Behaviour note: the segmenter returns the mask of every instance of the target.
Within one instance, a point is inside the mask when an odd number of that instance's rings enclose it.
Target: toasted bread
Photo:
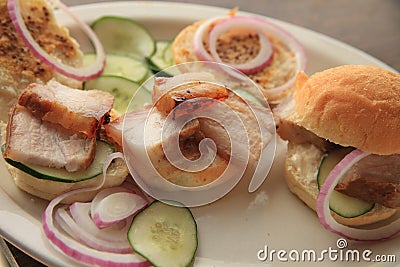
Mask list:
[[[33,82],[44,83],[54,78],[63,83],[75,87],[81,87],[81,82],[68,78],[57,73],[49,66],[45,64],[35,57],[18,35],[15,29],[8,13],[6,0],[0,0],[0,19],[2,27],[2,34],[0,40],[0,120],[7,121],[7,115],[11,107],[16,101],[21,91]],[[58,25],[51,9],[44,0],[28,0],[26,1],[20,1],[21,11],[25,21],[29,24],[29,29],[32,35],[42,46],[44,50],[66,64],[77,67],[82,65],[82,54],[75,40],[71,38],[68,30],[63,27]]]
[[[273,46],[274,53],[273,57],[268,65],[263,69],[253,74],[247,75],[260,86],[264,95],[268,100],[269,103],[275,104],[280,102],[291,90],[285,90],[281,93],[275,94],[270,93],[270,90],[283,84],[293,77],[296,73],[297,65],[294,53],[290,50],[279,40],[273,36],[268,36]],[[235,60],[239,57],[241,61],[245,61],[255,56],[259,43],[254,41],[254,35],[240,31],[238,32],[239,38],[234,33],[219,39],[217,51],[221,51],[223,61],[228,63]],[[194,49],[194,36],[197,29],[202,25],[203,21],[200,21],[186,27],[178,34],[173,43],[172,48],[174,60],[176,64],[197,61],[199,60],[196,55]],[[255,46],[253,53],[244,53],[240,52],[244,46]],[[239,51],[242,55],[238,56],[232,51]]]

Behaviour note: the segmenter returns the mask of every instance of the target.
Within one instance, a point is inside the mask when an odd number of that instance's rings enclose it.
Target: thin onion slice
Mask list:
[[[236,15],[234,16],[226,16],[213,18],[205,21],[198,27],[194,35],[193,42],[194,53],[199,60],[204,61],[217,61],[214,56],[209,53],[205,47],[205,43],[209,40],[204,37],[212,33],[211,27],[215,24],[215,27],[230,20],[234,20],[247,21],[246,24],[259,25],[254,27],[263,29],[264,33],[272,35],[278,39],[289,49],[293,52],[296,60],[296,70],[294,75],[287,81],[283,84],[265,91],[270,96],[278,96],[280,95],[292,87],[298,73],[306,67],[307,60],[304,47],[292,34],[279,26],[271,22],[261,18],[252,16],[240,16]],[[268,60],[264,60],[265,68],[269,64]],[[237,77],[233,71],[228,74]],[[209,42],[207,46],[214,46],[216,45]],[[215,37],[213,37],[213,42],[216,42]],[[259,69],[255,67],[252,71]],[[230,64],[230,66],[235,67]]]
[[[123,154],[119,152],[115,153],[111,154],[106,158],[103,168],[103,172],[102,179],[98,185],[88,188],[81,188],[61,195],[53,199],[46,208],[42,216],[42,225],[45,235],[54,248],[73,259],[79,262],[91,265],[108,266],[112,266],[110,265],[125,267],[125,266],[140,267],[150,266],[150,263],[137,254],[133,253],[125,254],[101,251],[87,246],[81,243],[69,236],[65,234],[56,226],[54,219],[54,211],[57,205],[64,199],[74,194],[85,193],[94,190],[100,189],[104,184],[107,168],[115,158],[124,158]]]
[[[121,190],[117,188],[110,189],[106,189],[98,193],[92,201],[91,211],[91,215],[94,222],[99,228],[104,228],[121,221],[135,214],[147,206],[148,202],[141,197],[135,194]]]
[[[134,252],[130,245],[127,238],[121,241],[116,241],[104,240],[101,236],[96,236],[87,231],[78,224],[65,209],[59,208],[55,213],[57,223],[61,226],[61,228],[76,239],[89,246],[97,250],[118,253],[125,254]],[[127,231],[125,234],[127,235]]]
[[[74,202],[69,208],[72,217],[76,223],[86,231],[90,233],[95,236],[100,237],[105,240],[110,241],[121,241],[126,240],[127,236],[127,232],[130,226],[132,218],[124,220],[104,229],[99,229],[96,225],[92,219],[91,214],[91,203]]]
[[[273,49],[271,43],[269,39],[265,34],[265,30],[264,25],[257,20],[252,20],[247,17],[239,16],[234,16],[219,23],[210,31],[209,40],[209,49],[212,56],[215,61],[219,63],[224,63],[228,64],[232,67],[237,69],[245,74],[250,74],[255,73],[265,68],[269,63],[272,57],[273,53]],[[253,58],[244,63],[236,64],[223,62],[218,54],[216,45],[219,37],[228,31],[237,28],[247,28],[252,29],[256,31],[259,37],[260,49],[258,54]]]
[[[208,52],[204,46],[204,35],[209,32],[209,29],[212,25],[213,24],[226,19],[230,17],[228,16],[221,16],[223,17],[218,17],[210,19],[204,22],[199,26],[194,35],[194,43],[193,41],[194,48],[194,52],[197,58],[202,61],[213,61],[213,58]]]
[[[400,219],[378,228],[370,229],[359,229],[350,227],[340,224],[332,217],[329,206],[330,197],[335,187],[348,170],[357,162],[369,155],[370,154],[356,149],[349,153],[345,158],[340,161],[330,173],[321,188],[317,200],[317,213],[320,221],[324,227],[330,231],[348,239],[359,241],[375,241],[388,239],[400,232]]]
[[[94,46],[96,55],[96,59],[93,64],[81,68],[77,68],[63,63],[49,54],[36,42],[27,28],[23,19],[21,12],[19,0],[8,0],[7,5],[9,14],[13,24],[15,27],[17,32],[25,44],[39,60],[50,66],[58,72],[70,78],[82,81],[93,79],[101,74],[105,66],[105,52],[99,39],[89,26],[77,16],[66,6],[60,1],[57,2],[57,6],[59,7],[77,22],[78,24],[87,35]]]

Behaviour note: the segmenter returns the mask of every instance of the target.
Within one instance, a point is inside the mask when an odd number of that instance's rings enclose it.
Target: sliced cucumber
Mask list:
[[[264,106],[263,105],[259,99],[254,95],[248,91],[244,89],[240,88],[235,88],[233,91],[235,92],[241,97],[256,104],[260,106]]]
[[[151,103],[151,97],[150,93],[145,90],[138,90],[141,85],[133,81],[119,76],[107,75],[103,75],[95,79],[91,80],[84,83],[83,88],[87,90],[95,89],[107,91],[113,95],[115,99],[114,102],[114,109],[122,114],[125,113],[132,98],[137,91],[137,101],[135,106],[136,108],[141,107],[146,103]]]
[[[330,201],[330,209],[339,215],[346,218],[351,218],[359,216],[364,214],[373,209],[375,203],[369,203],[346,195],[337,191],[333,191]],[[320,188],[333,168],[352,150],[348,148],[344,148],[335,150],[324,156],[319,168],[317,179],[318,184],[318,188]]]
[[[34,177],[41,179],[57,181],[61,182],[70,183],[77,182],[90,179],[102,174],[102,170],[104,162],[106,158],[109,154],[114,152],[113,147],[109,144],[103,141],[97,141],[96,148],[96,152],[95,157],[91,165],[85,170],[81,170],[74,172],[69,172],[64,169],[51,168],[34,164],[16,162],[8,158],[4,158],[9,164],[25,172]]]
[[[157,41],[156,44],[156,51],[154,54],[148,61],[151,68],[156,71],[161,71],[173,65],[174,63],[173,59],[171,45],[173,44],[169,41]]]
[[[190,210],[185,207],[172,206],[159,201],[156,201],[135,216],[128,232],[128,239],[132,247],[136,252],[144,257],[155,266],[161,266],[165,267],[174,266],[188,266],[192,261],[196,252],[198,243],[197,236],[197,225]]]
[[[106,54],[106,64],[104,70],[102,74],[107,75],[121,76],[139,83],[143,82],[147,75],[149,71],[147,64],[134,58],[128,56],[124,56],[115,54]],[[88,53],[84,55],[84,66],[89,65],[93,63],[96,59],[96,55],[92,53]]]
[[[92,23],[92,28],[102,43],[104,48],[107,53],[113,53],[117,54],[128,55],[142,59],[151,57],[156,50],[155,41],[150,32],[141,24],[131,19],[117,16],[103,16]]]

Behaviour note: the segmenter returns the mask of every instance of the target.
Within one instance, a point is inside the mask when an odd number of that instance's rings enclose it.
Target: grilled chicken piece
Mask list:
[[[4,157],[9,158],[17,162],[28,163],[57,168],[63,168],[71,172],[87,168],[92,162],[95,152],[96,139],[88,137],[84,134],[68,130],[59,125],[44,121],[37,118],[26,108],[17,104],[11,109],[7,130],[6,143]]]
[[[64,128],[84,133],[90,137],[93,137],[98,129],[104,122],[108,122],[109,117],[109,113],[113,105],[114,97],[110,94],[104,91],[96,90],[82,90],[70,88],[52,80],[45,85],[37,84],[31,84],[22,92],[17,102],[28,109],[38,118],[49,122],[61,124]]]
[[[310,143],[314,145],[323,151],[329,151],[334,149],[339,146],[335,144],[326,139],[320,137],[296,123],[293,117],[294,111],[294,107],[295,103],[292,98],[288,98],[284,101],[274,109],[274,113],[277,125],[277,132],[280,137],[284,140],[292,142],[296,144],[301,144]]]
[[[350,196],[370,202],[375,202],[387,207],[394,208],[400,208],[400,154],[385,156],[371,155],[361,160],[352,167],[335,189],[336,190]]]
[[[12,23],[8,13],[6,0],[0,0],[0,25],[1,29],[0,40],[0,120],[7,121],[7,115],[12,105],[16,103],[18,97],[21,91],[31,83],[45,83],[51,79],[54,78],[63,83],[73,87],[80,87],[82,83],[71,79],[67,78],[57,73],[49,66],[43,63],[37,58],[32,53],[19,37]],[[67,29],[58,25],[50,7],[45,0],[26,0],[20,2],[21,12],[29,30],[35,40],[37,40],[44,50],[57,58],[66,64],[76,67],[82,66],[82,53],[77,44],[70,36]]]

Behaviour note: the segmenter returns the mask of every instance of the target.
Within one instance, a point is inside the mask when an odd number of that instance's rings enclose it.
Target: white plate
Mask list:
[[[247,193],[248,181],[243,181],[224,198],[208,206],[193,209],[199,230],[199,247],[195,265],[208,266],[231,266],[268,265],[277,265],[281,262],[275,252],[272,263],[269,259],[264,262],[258,261],[257,252],[267,246],[269,250],[286,250],[289,263],[294,263],[289,258],[289,252],[296,250],[301,253],[313,250],[319,255],[322,251],[331,249],[345,252],[349,249],[358,251],[360,255],[367,249],[372,251],[371,258],[379,254],[396,256],[400,262],[400,238],[378,243],[349,243],[347,249],[339,250],[336,243],[339,237],[323,229],[316,216],[311,210],[289,192],[283,180],[283,162],[285,147],[284,142],[279,142],[277,154],[273,167],[267,179],[259,190],[252,194]],[[72,262],[49,247],[41,231],[41,215],[47,203],[17,190],[2,161],[0,165],[0,235],[4,237],[30,255],[48,265],[71,266]],[[161,2],[115,2],[73,7],[74,11],[82,18],[89,22],[103,15],[113,14],[130,17],[144,24],[154,35],[157,39],[171,39],[184,27],[194,21],[227,13],[225,9],[204,6]],[[273,20],[291,32],[304,44],[308,58],[308,73],[343,64],[366,64],[377,65],[390,70],[390,67],[363,52],[330,38],[303,28],[279,21]],[[346,261],[332,260],[325,254],[324,266],[344,263]],[[375,266],[376,262],[365,262],[361,258],[359,262],[350,261],[351,264],[362,266]],[[306,261],[296,263],[308,266],[313,262]],[[59,16],[60,21],[67,23],[62,15]],[[396,263],[386,263],[386,267]],[[317,266],[323,262],[316,262]]]

